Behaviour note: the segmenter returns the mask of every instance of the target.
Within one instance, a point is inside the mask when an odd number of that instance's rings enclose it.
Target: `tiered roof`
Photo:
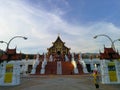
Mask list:
[[[55,41],[54,43],[53,41],[53,47],[52,45],[49,49],[48,47],[48,54],[57,54],[55,53],[60,52],[61,54],[65,53],[63,54],[68,54],[70,52],[70,48],[69,48],[65,46],[65,42],[62,41],[59,35]]]
[[[102,54],[100,51],[100,59],[106,59],[110,60],[115,59],[119,59],[120,57],[119,53],[117,52],[115,52],[117,51],[112,48],[108,48],[104,47],[104,52]]]
[[[22,58],[21,53],[16,53],[16,48],[14,49],[7,49],[5,53],[4,52],[0,58],[0,60],[1,62],[5,60],[7,61],[14,60],[20,60]]]

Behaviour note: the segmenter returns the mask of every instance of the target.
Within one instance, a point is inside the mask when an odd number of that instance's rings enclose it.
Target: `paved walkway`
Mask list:
[[[0,90],[97,90],[95,87],[94,83],[93,82],[92,77],[88,76],[90,75],[85,76],[87,75],[82,76],[84,75],[80,76],[82,75],[57,75],[58,76],[54,75],[50,75],[48,76],[38,76],[22,77],[21,80],[21,84],[17,86],[12,86],[0,87]],[[98,90],[120,90],[120,85],[116,84],[118,85],[110,85],[100,84],[100,88]]]

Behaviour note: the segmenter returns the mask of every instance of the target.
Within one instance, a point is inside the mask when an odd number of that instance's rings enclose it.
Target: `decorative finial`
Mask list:
[[[28,54],[26,54],[26,60],[28,60]]]
[[[104,47],[105,49],[105,45],[104,43]]]
[[[58,36],[60,36],[60,33],[58,33]]]

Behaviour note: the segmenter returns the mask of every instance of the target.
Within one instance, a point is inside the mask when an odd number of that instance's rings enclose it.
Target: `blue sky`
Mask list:
[[[20,38],[17,38],[10,42],[10,48],[13,48],[17,46],[17,52],[30,53],[40,53],[47,52],[47,48],[51,47],[53,41],[54,42],[55,41],[59,32],[61,38],[71,50],[71,52],[93,52],[91,53],[102,51],[103,49],[103,45],[109,47],[111,46],[111,42],[106,37],[102,36],[97,38],[98,39],[93,39],[94,35],[104,34],[108,35],[110,37],[114,40],[120,38],[120,7],[120,1],[118,0],[66,0],[0,0],[0,32],[1,30],[0,36],[0,40],[3,40],[7,42],[13,37],[19,35],[28,37],[28,40],[24,40]],[[120,42],[115,42],[115,46],[120,52]],[[0,48],[4,50],[6,49],[6,45],[4,44],[0,44]]]

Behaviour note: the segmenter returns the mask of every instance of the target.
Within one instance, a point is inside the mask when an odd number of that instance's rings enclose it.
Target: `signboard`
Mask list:
[[[109,77],[111,82],[117,82],[117,77],[116,72],[115,63],[113,62],[109,62],[108,65],[108,69]]]
[[[12,83],[13,70],[13,64],[7,64],[6,66],[6,70],[4,79],[4,83]]]

